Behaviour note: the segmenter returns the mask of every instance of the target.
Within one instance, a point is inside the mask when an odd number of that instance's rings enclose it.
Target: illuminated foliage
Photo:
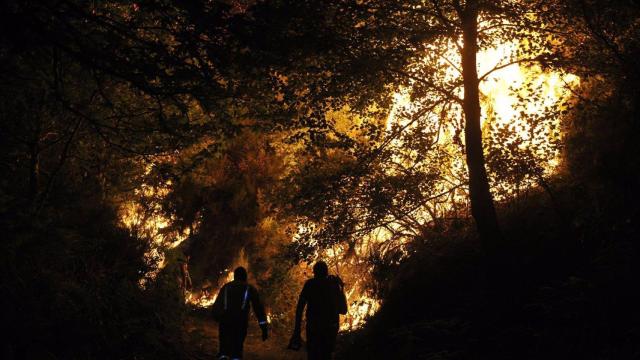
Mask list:
[[[554,96],[532,112],[530,104],[538,104],[544,95],[532,89],[528,94],[518,89],[511,90],[521,101],[513,104],[513,118],[491,123],[493,144],[509,142],[514,146],[482,149],[481,119],[492,117],[496,107],[480,93],[501,71],[551,61],[553,38],[537,15],[536,5],[530,2],[440,1],[393,2],[387,1],[306,1],[260,3],[248,8],[244,25],[246,45],[256,60],[286,76],[288,82],[283,85],[283,103],[305,103],[312,109],[307,115],[309,126],[320,126],[308,132],[310,142],[323,149],[336,148],[333,152],[319,151],[329,167],[316,166],[304,173],[312,176],[301,192],[320,213],[311,214],[301,202],[297,206],[317,227],[305,226],[305,234],[311,236],[310,229],[317,230],[316,238],[328,240],[327,245],[363,234],[362,229],[372,229],[389,223],[386,211],[396,211],[395,218],[415,215],[416,206],[437,195],[460,199],[459,188],[466,189],[486,250],[502,242],[484,163],[484,152],[489,152],[493,178],[504,186],[505,182],[522,183],[524,177],[541,178],[543,170],[558,152],[551,142],[530,139],[538,148],[523,145],[527,140],[512,137],[518,130],[506,124],[520,118],[521,124],[532,123],[528,130],[558,144],[557,121],[565,95]],[[361,120],[353,126],[364,130],[369,142],[346,141],[327,116],[329,109],[342,108],[346,103]],[[479,65],[482,55],[492,52],[489,68]],[[407,97],[408,106],[398,106],[394,94]],[[434,186],[435,178],[450,183],[448,187]],[[457,160],[466,156],[466,171]],[[313,172],[323,173],[314,179]],[[532,82],[518,86],[535,86]],[[278,21],[285,16],[291,21]]]
[[[310,275],[306,264],[322,257],[345,282],[351,311],[342,325],[343,330],[357,330],[391,292],[397,272],[422,252],[433,254],[429,271],[438,272],[439,251],[453,238],[473,248],[469,217],[474,216],[486,255],[517,238],[503,238],[492,201],[507,207],[535,196],[538,184],[553,201],[563,235],[570,237],[587,226],[609,228],[610,223],[598,211],[634,194],[638,158],[636,146],[638,95],[638,6],[632,1],[567,0],[467,1],[310,0],[224,1],[7,1],[0,5],[0,171],[0,224],[8,239],[1,244],[10,323],[18,324],[17,337],[37,328],[54,357],[91,357],[111,348],[110,358],[180,357],[177,347],[185,299],[205,307],[234,266],[245,265],[265,297],[274,326],[288,326],[300,284]],[[582,174],[597,211],[571,218],[572,213],[555,185]],[[178,262],[189,255],[194,289],[178,292]],[[55,346],[64,328],[68,326],[85,344],[75,352],[64,338],[64,350]],[[613,227],[627,229],[634,218],[631,213]],[[20,340],[20,352],[29,347],[29,341]],[[626,189],[616,193],[608,181]]]

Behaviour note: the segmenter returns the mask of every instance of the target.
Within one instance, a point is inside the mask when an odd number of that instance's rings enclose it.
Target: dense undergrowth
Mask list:
[[[182,315],[184,306],[176,286],[166,279],[159,279],[142,288],[138,282],[150,269],[143,256],[147,248],[146,243],[119,228],[113,210],[94,205],[74,203],[66,210],[47,213],[43,220],[34,221],[23,213],[14,213],[2,218],[3,241],[1,246],[2,306],[4,333],[2,351],[4,359],[182,359]]]
[[[244,6],[230,6],[233,1],[193,2],[82,2],[10,1],[0,9],[0,137],[0,312],[3,322],[1,359],[178,359],[190,357],[184,326],[185,304],[178,289],[174,263],[142,287],[139,281],[159,264],[146,258],[151,242],[122,229],[118,213],[124,200],[147,202],[149,213],[177,220],[174,226],[196,231],[191,249],[194,286],[204,285],[206,276],[219,275],[243,248],[274,319],[288,328],[304,271],[291,275],[282,245],[293,235],[273,215],[321,215],[310,218],[335,220],[336,241],[345,241],[344,232],[361,220],[344,211],[329,196],[341,197],[348,207],[370,210],[371,225],[396,208],[411,208],[431,190],[429,179],[413,168],[405,179],[384,179],[385,172],[364,155],[371,169],[347,168],[353,185],[365,177],[371,189],[354,198],[353,189],[333,180],[341,150],[355,157],[361,146],[382,136],[381,129],[363,123],[354,140],[346,137],[325,116],[353,101],[354,111],[380,99],[381,108],[370,112],[376,116],[389,104],[393,90],[413,82],[390,71],[424,55],[412,52],[434,36],[425,31],[422,2],[411,17],[398,17],[390,1],[331,2],[336,13],[326,11],[328,1],[260,1],[251,16],[243,19]],[[631,1],[540,1],[540,16],[559,38],[549,58],[538,57],[541,68],[554,67],[581,78],[580,88],[571,88],[576,96],[560,111],[564,128],[562,166],[553,179],[534,178],[544,185],[497,205],[506,244],[489,258],[481,252],[473,219],[437,220],[409,245],[413,255],[395,269],[395,260],[373,258],[374,293],[383,297],[382,308],[363,330],[343,336],[339,358],[442,359],[640,359],[640,293],[637,289],[640,164],[639,121],[640,8]],[[326,168],[308,167],[317,180],[306,185],[321,195],[295,208],[287,194],[270,199],[269,193],[280,186],[297,190],[283,179],[287,163],[316,163],[292,153],[281,157],[270,136],[302,140],[309,153],[330,165]],[[407,148],[421,154],[428,151],[426,127],[407,140]],[[376,22],[367,10],[344,18],[351,4],[387,7]],[[161,205],[157,188],[172,192]],[[436,89],[417,87],[415,97]],[[432,73],[417,74],[430,85]],[[369,154],[394,159],[393,152]],[[407,187],[409,195],[393,199]],[[420,156],[427,171],[433,165]]]
[[[514,242],[506,251],[509,260],[501,263],[498,272],[487,265],[477,248],[471,227],[450,224],[439,233],[431,234],[417,254],[402,267],[394,282],[381,310],[360,333],[347,337],[341,358],[380,358],[471,359],[476,358],[509,359],[553,359],[557,358],[610,359],[637,358],[640,318],[636,310],[640,293],[634,284],[639,274],[637,234],[633,224],[637,222],[637,209],[627,209],[596,220],[593,213],[571,214],[569,218],[561,217],[544,200],[545,193],[534,194],[521,208],[503,211],[505,233]],[[573,198],[572,205],[588,206],[583,189],[576,186],[562,188],[562,198]]]
[[[564,170],[554,178],[547,190],[534,189],[522,196],[499,205],[500,216],[507,243],[498,257],[487,258],[481,252],[472,222],[460,220],[439,224],[417,239],[415,254],[402,265],[389,286],[381,309],[362,330],[344,337],[339,358],[451,359],[634,359],[640,356],[640,314],[637,310],[640,298],[637,280],[640,275],[638,232],[637,225],[639,220],[637,146],[628,134],[635,128],[635,115],[621,115],[614,105],[586,115],[588,125],[568,128]]]

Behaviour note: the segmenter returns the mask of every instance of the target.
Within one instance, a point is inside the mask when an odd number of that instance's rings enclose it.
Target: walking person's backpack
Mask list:
[[[337,313],[342,315],[346,315],[348,310],[346,296],[344,292],[344,284],[340,277],[331,275],[330,274],[329,279],[335,287],[336,291],[335,308]]]
[[[246,285],[243,295],[242,302],[239,309],[228,309],[228,304],[231,300],[227,298],[228,294],[228,289],[226,284],[220,291],[219,296],[223,299],[216,299],[212,308],[212,316],[215,321],[220,322],[226,314],[230,311],[242,311],[247,307],[249,299],[249,285]]]

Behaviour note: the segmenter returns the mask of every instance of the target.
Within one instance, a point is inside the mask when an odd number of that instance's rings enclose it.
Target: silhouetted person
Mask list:
[[[219,348],[218,359],[241,359],[243,351],[243,344],[247,334],[249,311],[252,306],[262,331],[262,338],[264,342],[268,337],[267,321],[264,308],[259,298],[257,290],[252,286],[247,283],[247,271],[244,267],[239,267],[234,270],[234,280],[224,285],[220,290],[213,306],[214,317],[219,321]]]
[[[336,276],[329,276],[327,264],[321,260],[313,266],[314,278],[306,281],[300,294],[297,306],[294,332],[289,347],[295,349],[300,348],[301,338],[301,328],[302,314],[306,305],[306,331],[308,360],[322,360],[331,359],[334,350],[339,327],[339,314],[347,314],[346,298],[344,294],[343,284],[340,278]]]

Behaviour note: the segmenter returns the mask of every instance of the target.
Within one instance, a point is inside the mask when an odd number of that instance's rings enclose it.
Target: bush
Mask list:
[[[182,303],[174,286],[166,279],[159,279],[143,289],[138,282],[150,268],[143,258],[147,245],[118,227],[114,211],[107,207],[79,206],[49,214],[46,221],[34,222],[22,213],[3,216],[2,231],[5,235],[0,252],[2,267],[2,307],[5,323],[9,325],[7,343],[3,348],[5,358],[28,359],[163,359],[179,359]]]

